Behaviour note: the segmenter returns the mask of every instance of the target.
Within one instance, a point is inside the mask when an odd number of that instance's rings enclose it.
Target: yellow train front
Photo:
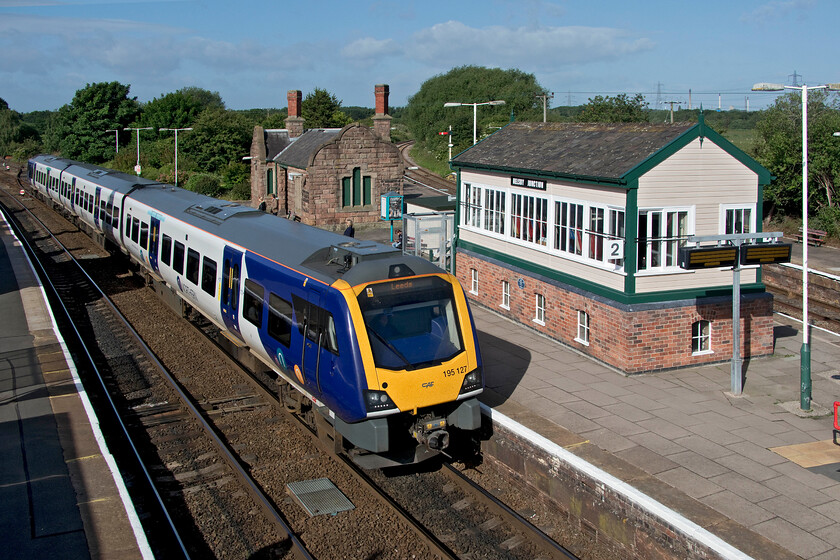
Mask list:
[[[455,277],[435,268],[436,273],[416,274],[420,259],[409,264],[404,261],[410,256],[392,260],[387,279],[350,285],[353,274],[349,274],[334,284],[344,296],[354,329],[367,388],[363,391],[367,419],[350,424],[337,417],[333,418],[335,429],[356,447],[351,452],[357,462],[368,468],[415,463],[444,451],[449,447],[453,427],[467,435],[481,426],[480,406],[476,397],[483,391],[482,367],[476,332],[464,291]],[[401,275],[401,271],[410,270],[411,274]]]

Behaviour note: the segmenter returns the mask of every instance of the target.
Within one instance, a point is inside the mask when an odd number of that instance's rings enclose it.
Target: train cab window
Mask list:
[[[145,222],[141,222],[140,227],[140,236],[139,243],[142,249],[148,250],[149,230],[149,224]]]
[[[184,265],[185,247],[182,243],[176,241],[174,247],[172,269],[178,274],[183,274]]]
[[[134,216],[132,223],[132,227],[131,238],[135,243],[139,243],[140,222],[138,218]]]
[[[263,287],[249,279],[245,279],[245,289],[243,299],[243,305],[242,316],[249,322],[258,327],[262,326],[263,305],[264,295],[265,291]]]
[[[268,334],[276,340],[287,347],[291,345],[291,335],[293,319],[292,306],[288,301],[270,292],[269,297]]]
[[[201,283],[201,287],[206,293],[215,298],[216,294],[216,282],[217,264],[214,260],[210,259],[205,256],[203,260]]]
[[[160,257],[161,262],[169,266],[171,264],[172,244],[172,240],[170,236],[163,234],[161,242]]]
[[[200,254],[196,251],[192,249],[188,249],[187,255],[186,276],[187,280],[193,284],[198,286],[199,278],[199,270]]]

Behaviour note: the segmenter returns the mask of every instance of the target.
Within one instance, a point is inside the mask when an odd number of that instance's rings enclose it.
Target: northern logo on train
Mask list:
[[[286,363],[285,357],[282,351],[282,349],[278,348],[276,352],[276,360],[279,365],[284,369],[287,369],[288,367]]]
[[[300,383],[302,384],[305,382],[304,379],[304,375],[302,371],[299,366],[295,364],[293,369],[296,376]]]

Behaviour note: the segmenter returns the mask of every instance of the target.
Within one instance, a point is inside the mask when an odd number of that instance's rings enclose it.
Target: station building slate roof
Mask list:
[[[279,153],[272,159],[280,165],[286,167],[292,167],[300,169],[306,169],[310,164],[311,156],[324,144],[333,139],[340,133],[342,129],[336,128],[307,129],[301,136],[294,139],[284,150]]]
[[[266,152],[266,160],[272,160],[292,143],[292,140],[287,129],[266,129],[264,133]]]
[[[528,171],[575,178],[591,178],[619,180],[660,150],[697,125],[689,123],[671,124],[627,123],[615,124],[593,123],[548,123],[516,122],[505,127],[453,158],[453,166],[518,171]]]

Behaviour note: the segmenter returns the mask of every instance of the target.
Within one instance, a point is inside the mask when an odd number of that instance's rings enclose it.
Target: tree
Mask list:
[[[210,92],[199,94],[200,90],[196,88],[184,88],[177,91],[152,100],[143,106],[140,120],[141,126],[150,126],[156,128],[179,128],[190,127],[204,110],[208,108],[219,109],[224,107],[219,97],[218,102],[207,102],[213,95],[219,96]]]
[[[352,119],[341,111],[341,101],[324,89],[316,88],[313,92],[306,95],[302,102],[301,111],[307,128],[339,128],[351,123]]]
[[[775,176],[775,180],[764,191],[765,202],[771,205],[770,214],[776,209],[788,215],[801,214],[802,200],[802,104],[801,93],[791,92],[776,99],[775,103],[765,111],[756,125],[757,140],[755,148],[757,160]],[[825,92],[815,91],[808,95],[809,213],[824,207],[838,207],[836,188],[840,175],[840,139],[833,137],[833,132],[840,130],[840,110],[836,97]]]
[[[10,109],[6,101],[0,98],[0,156],[12,155],[16,159],[21,160],[21,154],[30,155],[34,152],[40,151],[40,135],[36,128],[23,120],[22,116],[17,112]]]
[[[576,118],[580,122],[624,123],[629,122],[648,122],[648,116],[646,112],[647,105],[642,94],[637,94],[630,99],[627,94],[622,93],[614,97],[600,95],[590,99]]]
[[[434,76],[422,84],[420,90],[408,100],[404,116],[405,123],[417,141],[444,160],[448,152],[446,136],[440,136],[439,132],[448,132],[450,124],[453,130],[454,154],[472,145],[473,131],[473,107],[443,108],[446,102],[474,103],[495,100],[504,100],[506,105],[478,107],[478,137],[481,138],[510,122],[512,114],[518,120],[542,120],[542,104],[535,96],[545,92],[533,75],[515,69],[507,70],[474,66],[463,66],[454,68],[445,74]]]
[[[71,103],[60,108],[56,117],[54,125],[50,130],[50,144],[58,149],[64,157],[80,160],[91,163],[101,163],[113,157],[114,151],[113,137],[106,130],[128,127],[139,116],[140,108],[135,98],[128,98],[130,86],[115,82],[103,83],[90,84],[77,91]]]
[[[216,173],[227,167],[229,163],[239,161],[250,152],[250,145],[252,138],[252,128],[246,118],[239,113],[218,108],[213,108],[203,111],[193,126],[194,130],[179,137],[179,158],[182,149],[205,172]]]

